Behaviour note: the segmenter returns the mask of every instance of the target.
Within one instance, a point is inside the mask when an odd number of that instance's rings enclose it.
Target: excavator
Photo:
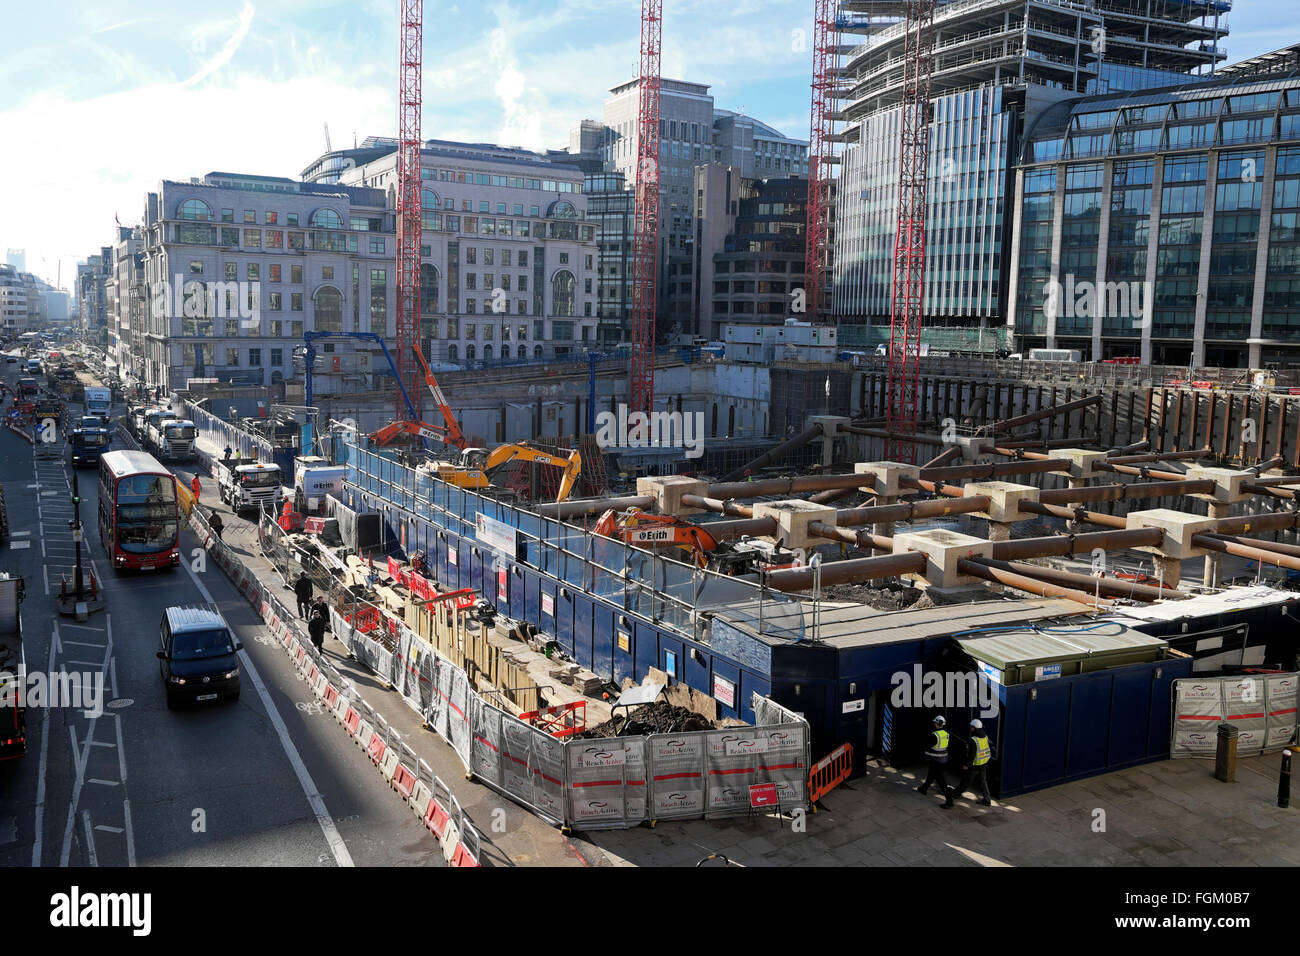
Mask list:
[[[387,446],[403,436],[432,439],[457,448],[463,453],[467,448],[468,443],[452,411],[448,405],[435,376],[419,348],[413,346],[412,350],[418,359],[423,371],[426,383],[441,413],[444,424],[440,426],[418,421],[406,420],[395,421],[369,435],[370,441],[380,447]]]
[[[698,567],[730,575],[747,574],[759,568],[771,570],[792,565],[780,562],[792,560],[793,555],[765,542],[742,540],[735,544],[720,542],[704,527],[673,516],[651,514],[634,508],[621,512],[610,510],[604,512],[593,527],[594,533],[646,549],[676,549],[687,552]]]

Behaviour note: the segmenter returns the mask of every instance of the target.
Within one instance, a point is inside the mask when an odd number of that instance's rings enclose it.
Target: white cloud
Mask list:
[[[183,84],[190,87],[197,84],[221,69],[229,63],[249,33],[256,10],[251,3],[246,1],[240,15],[240,22],[235,32],[223,45],[222,49]]]

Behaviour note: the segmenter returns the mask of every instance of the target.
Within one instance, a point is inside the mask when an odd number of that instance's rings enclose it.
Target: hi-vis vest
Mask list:
[[[934,733],[934,741],[926,754],[930,757],[940,759],[946,759],[949,741],[949,733],[945,730],[936,730]]]
[[[975,745],[976,750],[972,763],[973,766],[981,766],[987,764],[991,758],[991,745],[988,737],[984,735],[972,736],[972,741]]]

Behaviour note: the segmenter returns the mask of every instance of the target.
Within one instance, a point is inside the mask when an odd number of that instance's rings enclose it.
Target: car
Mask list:
[[[6,357],[6,364],[16,364],[19,360],[14,356],[10,355]]]
[[[201,702],[238,698],[240,690],[240,669],[236,655],[244,648],[214,605],[178,605],[165,608],[160,625],[160,648],[157,653],[168,709],[173,708],[184,701]]]

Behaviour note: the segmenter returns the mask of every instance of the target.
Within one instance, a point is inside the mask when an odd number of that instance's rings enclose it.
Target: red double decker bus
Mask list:
[[[100,458],[98,521],[105,552],[115,570],[134,570],[178,567],[180,516],[175,476],[149,454],[136,451],[109,451]]]

